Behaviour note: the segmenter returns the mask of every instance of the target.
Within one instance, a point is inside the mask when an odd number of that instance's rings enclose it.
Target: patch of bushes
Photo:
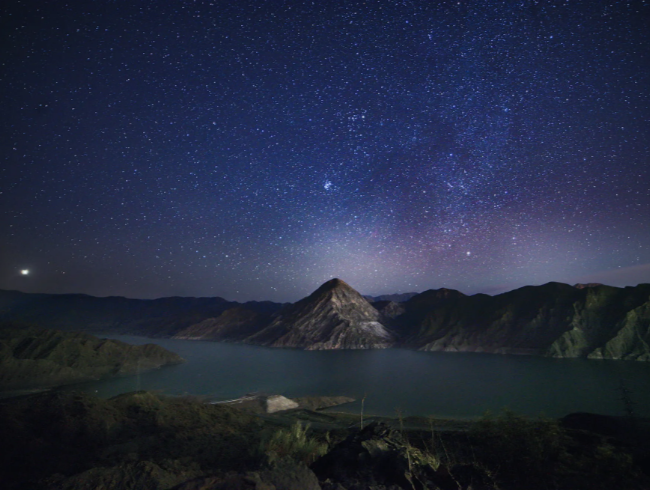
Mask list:
[[[279,429],[263,440],[260,446],[261,453],[270,465],[275,465],[282,461],[291,460],[297,463],[301,463],[308,465],[312,464],[315,460],[327,453],[328,445],[308,435],[309,425],[303,426],[300,421],[296,421],[290,428],[285,428]]]

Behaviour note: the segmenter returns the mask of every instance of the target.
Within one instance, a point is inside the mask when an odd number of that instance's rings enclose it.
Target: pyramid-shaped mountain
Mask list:
[[[246,342],[277,347],[292,347],[313,350],[386,348],[393,344],[394,336],[380,322],[380,313],[359,293],[340,279],[332,279],[324,284],[309,296],[280,310],[271,324],[246,340]]]

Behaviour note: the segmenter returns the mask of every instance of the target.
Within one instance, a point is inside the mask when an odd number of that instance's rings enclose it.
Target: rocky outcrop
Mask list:
[[[442,479],[436,473],[441,463],[434,457],[424,453],[407,444],[399,432],[384,424],[374,422],[359,432],[352,435],[337,445],[324,456],[315,462],[311,467],[320,480],[335,481],[347,488],[367,488],[368,482],[373,482],[376,488],[437,488]]]
[[[180,356],[154,344],[138,345],[130,345],[116,340],[102,339],[83,333],[66,332],[13,325],[0,328],[0,390],[10,390],[53,386],[112,376],[126,375],[184,362]]]
[[[394,343],[394,337],[380,321],[380,313],[356,291],[340,279],[332,279],[324,284],[308,297],[279,311],[270,325],[245,340],[249,343],[279,347],[293,347],[314,350],[388,348]]]

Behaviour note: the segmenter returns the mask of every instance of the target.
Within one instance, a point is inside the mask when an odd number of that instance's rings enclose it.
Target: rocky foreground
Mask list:
[[[419,294],[389,295],[386,300],[369,301],[340,279],[331,279],[305,298],[293,304],[277,304],[269,302],[234,303],[220,298],[165,298],[158,300],[134,300],[123,298],[96,298],[80,295],[32,295],[10,291],[0,291],[0,319],[35,322],[43,326],[87,331],[98,330],[158,337],[250,343],[257,345],[306,349],[359,349],[401,347],[433,351],[539,355],[539,356],[650,361],[650,284],[619,288],[596,284],[576,285],[550,283],[540,286],[529,286],[495,296],[480,294],[468,296],[458,291],[446,289],[430,290]]]
[[[66,332],[21,325],[6,324],[0,327],[0,391],[47,387],[117,376],[133,374],[167,365],[185,362],[180,356],[154,344],[138,345],[130,345],[117,340],[101,339],[85,333]]]
[[[528,420],[509,413],[497,418],[486,418],[454,428],[434,419],[390,420],[361,424],[360,416],[317,412],[299,409],[261,416],[229,406],[208,404],[189,398],[166,398],[146,392],[134,392],[106,400],[85,393],[49,392],[0,402],[0,433],[4,434],[0,452],[0,479],[3,489],[80,490],[92,489],[209,490],[243,489],[272,490],[425,490],[537,490],[552,488],[562,490],[640,490],[650,488],[648,432],[646,421],[576,413],[559,421],[544,419]],[[318,421],[311,430],[303,421]]]

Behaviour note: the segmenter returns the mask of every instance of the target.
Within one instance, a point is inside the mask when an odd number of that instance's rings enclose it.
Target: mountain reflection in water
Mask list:
[[[573,412],[591,412],[615,415],[625,414],[621,394],[621,382],[629,389],[637,414],[650,417],[650,363],[548,358],[468,353],[419,352],[404,349],[316,351],[268,348],[238,344],[166,339],[152,339],[134,336],[104,335],[134,344],[156,343],[182,356],[188,362],[134,376],[81,384],[63,388],[95,392],[104,397],[141,389],[157,390],[170,395],[197,395],[216,400],[232,399],[250,392],[278,393],[288,397],[312,395],[351,396],[359,401],[335,409],[356,412],[360,411],[360,399],[366,395],[364,412],[368,414],[394,416],[399,409],[403,415],[454,417],[477,417],[488,411],[497,412],[506,407],[521,414],[557,417]]]

